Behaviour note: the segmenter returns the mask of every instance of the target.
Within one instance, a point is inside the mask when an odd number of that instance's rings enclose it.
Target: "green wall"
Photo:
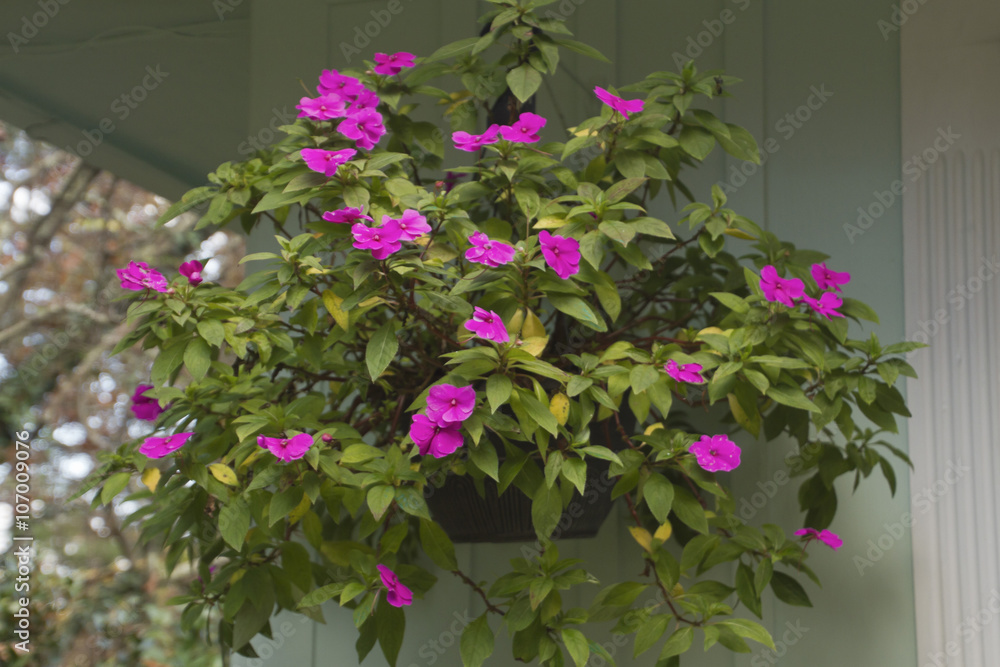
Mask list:
[[[833,267],[852,272],[851,290],[883,315],[877,333],[886,340],[900,340],[903,333],[902,231],[901,208],[890,209],[859,243],[851,245],[841,226],[900,174],[899,43],[884,40],[875,23],[892,11],[889,0],[841,0],[836,2],[776,0],[765,7],[760,0],[562,0],[549,8],[564,14],[575,33],[614,59],[611,66],[567,55],[563,74],[541,98],[540,113],[550,118],[549,137],[559,136],[561,111],[569,123],[598,111],[590,91],[594,85],[624,85],[653,70],[674,69],[674,53],[690,49],[700,69],[722,68],[746,80],[717,111],[750,129],[771,154],[745,181],[733,176],[737,163],[718,156],[688,185],[703,199],[714,181],[731,184],[733,206],[787,240],[831,254]],[[911,545],[907,532],[875,563],[860,575],[855,560],[910,508],[907,472],[898,466],[899,488],[894,499],[877,473],[852,496],[849,483],[840,488],[840,511],[832,528],[846,543],[837,553],[817,547],[811,561],[825,588],[808,587],[816,609],[794,608],[765,601],[764,621],[781,644],[780,658],[764,650],[737,657],[718,647],[703,655],[698,648],[682,661],[684,665],[743,666],[779,665],[912,667],[916,662]],[[265,126],[273,105],[301,95],[298,77],[310,83],[321,68],[344,66],[344,48],[387,2],[322,2],[318,0],[266,0],[253,4],[253,50],[250,128]],[[451,574],[441,573],[438,587],[407,611],[407,635],[398,667],[460,667],[457,618],[474,618],[483,611],[481,602]],[[291,615],[274,623],[275,641],[261,642],[267,661],[235,659],[233,665],[356,665],[351,614],[333,604],[326,607],[327,626],[314,626]],[[399,0],[403,8],[361,52],[407,50],[425,55],[443,43],[471,34],[480,8],[467,0]],[[747,443],[745,462],[733,479],[738,504],[754,510],[754,523],[777,522],[789,532],[802,525],[795,494],[798,480],[785,484],[776,474],[791,446],[788,442]],[[560,556],[585,558],[601,583],[638,576],[642,566],[622,515],[613,513],[596,539],[560,541]],[[493,579],[522,548],[517,544],[458,546],[460,566],[476,580]],[[632,660],[631,642],[597,633],[620,666],[655,664],[656,649]],[[499,630],[491,667],[513,667],[505,632]],[[598,585],[584,593],[564,596],[565,606],[586,606]],[[378,667],[386,664],[376,648],[364,664]],[[266,49],[277,42],[287,46],[276,61]],[[680,217],[665,210],[659,211],[669,221]],[[815,90],[833,93],[822,102]],[[905,431],[893,443],[905,447]],[[252,242],[266,247],[266,235]]]

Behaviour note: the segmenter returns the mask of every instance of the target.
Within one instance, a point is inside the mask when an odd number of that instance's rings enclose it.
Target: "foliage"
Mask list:
[[[444,47],[401,77],[352,72],[376,92],[387,133],[380,147],[352,155],[330,177],[303,163],[303,149],[346,150],[356,147],[329,122],[301,119],[284,128],[288,138],[243,163],[225,163],[162,218],[207,204],[199,226],[239,223],[245,231],[274,227],[278,248],[243,258],[262,265],[236,288],[175,282],[168,293],[149,293],[128,308],[136,329],[120,346],[156,350],[150,393],[167,407],[157,423],[168,432],[194,432],[169,465],[156,464],[129,442],[110,457],[84,488],[103,485],[99,503],[118,495],[136,472],[152,484],[128,497],[150,502],[132,516],[146,541],[164,545],[168,568],[189,559],[204,581],[181,598],[187,630],[216,610],[220,643],[246,656],[276,610],[289,609],[321,619],[320,605],[333,598],[353,610],[361,659],[378,643],[391,665],[399,652],[406,614],[385,596],[395,591],[375,565],[388,565],[419,602],[437,576],[413,563],[420,550],[440,569],[457,573],[483,596],[488,611],[467,629],[460,645],[465,665],[481,665],[492,649],[490,619],[499,616],[513,638],[514,657],[547,665],[584,664],[597,646],[586,639],[586,624],[615,621],[614,632],[634,634],[636,655],[659,644],[659,665],[675,665],[697,637],[734,651],[749,651],[747,639],[774,647],[764,627],[732,614],[737,601],[759,617],[765,588],[790,605],[810,605],[800,574],[816,580],[802,544],[776,525],[746,525],[724,480],[706,471],[688,451],[701,435],[686,427],[686,414],[715,405],[732,432],[796,439],[803,457],[792,468],[809,475],[798,494],[807,526],[825,530],[835,517],[837,477],[853,473],[858,481],[879,467],[894,488],[894,473],[878,435],[909,414],[895,382],[914,371],[899,355],[917,346],[851,338],[847,319],[878,321],[865,303],[844,297],[839,318],[765,299],[760,273],[765,266],[812,285],[809,268],[827,256],[783,242],[728,207],[723,190],[713,187],[710,202],[697,202],[680,177],[719,148],[741,160],[759,159],[750,133],[699,107],[737,82],[719,72],[656,72],[624,90],[644,96],[645,110],[627,119],[609,108],[579,123],[567,141],[538,144],[499,141],[481,150],[474,164],[449,168],[462,181],[450,188],[429,178],[444,167],[445,143],[440,127],[413,117],[419,98],[440,104],[452,131],[472,131],[517,118],[566,49],[600,57],[592,48],[571,39],[564,25],[535,11],[547,1],[492,0],[488,32]],[[483,590],[461,573],[451,540],[434,520],[423,497],[430,485],[463,474],[517,488],[532,499],[532,518],[542,548],[535,558],[512,560],[511,570]],[[587,466],[600,459],[611,461],[612,497],[627,504],[636,524],[631,530],[648,565],[641,579],[610,583],[587,609],[563,608],[561,591],[594,582],[578,561],[561,560],[550,538],[575,489],[582,492]],[[475,409],[461,424],[463,444],[453,455],[422,455],[408,432],[413,414],[425,411],[432,386],[474,387]],[[432,230],[380,259],[359,245],[358,232],[321,214],[356,207],[377,221],[413,210],[426,217]],[[539,245],[547,231],[579,242],[579,271],[564,280]],[[494,267],[471,262],[465,254],[476,231],[516,247],[514,261]],[[498,313],[511,337],[509,344],[471,336],[466,324],[475,307]],[[690,200],[673,226],[649,214],[651,201],[659,195]],[[303,456],[285,462],[272,454],[283,440],[303,432],[315,439]],[[706,383],[680,382],[662,371],[667,362],[699,365]],[[635,604],[646,591],[658,593],[655,607]],[[608,429],[621,435],[620,447],[597,436]],[[451,89],[428,84],[447,77],[460,83]]]

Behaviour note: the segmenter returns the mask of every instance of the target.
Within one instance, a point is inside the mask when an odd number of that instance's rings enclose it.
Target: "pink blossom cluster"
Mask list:
[[[476,399],[476,392],[471,386],[459,387],[447,383],[431,387],[428,394],[425,414],[418,413],[413,416],[409,434],[421,455],[429,454],[436,458],[442,458],[454,452],[462,445],[464,440],[461,431],[462,423],[470,417],[475,407]]]
[[[515,143],[537,143],[540,139],[540,132],[547,122],[546,118],[530,112],[523,112],[514,124],[501,126],[497,124],[491,125],[484,134],[475,135],[462,131],[453,132],[452,138],[457,149],[469,152],[475,152],[487,145],[495,144],[501,139]]]
[[[123,269],[117,269],[116,273],[120,281],[120,288],[135,291],[151,290],[162,293],[169,294],[174,293],[164,275],[156,269],[152,269],[144,262],[130,261],[127,267]],[[203,282],[201,275],[203,264],[195,259],[181,264],[179,268],[179,273],[187,278],[191,286],[196,286]]]
[[[842,298],[833,291],[824,291],[818,299],[806,295],[803,281],[795,278],[780,278],[774,265],[767,265],[762,268],[760,286],[766,300],[780,303],[792,309],[803,302],[816,312],[829,319],[833,317],[845,317],[835,309],[844,304]],[[819,289],[841,291],[839,286],[850,282],[850,274],[846,272],[838,272],[828,269],[825,262],[811,265],[811,274]]]
[[[370,227],[362,222],[355,222],[350,229],[354,238],[353,247],[372,251],[373,258],[383,260],[401,249],[403,242],[413,242],[430,232],[431,228],[425,217],[415,210],[408,209],[397,219],[383,214],[381,226]],[[324,219],[334,222],[346,222],[350,219],[360,219],[373,220],[370,216],[363,215],[360,209],[348,209],[331,212],[330,218],[324,215]]]

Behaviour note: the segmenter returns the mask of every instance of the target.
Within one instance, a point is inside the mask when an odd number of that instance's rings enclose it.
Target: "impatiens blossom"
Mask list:
[[[705,379],[701,376],[702,365],[695,363],[680,365],[673,360],[669,360],[666,364],[664,368],[668,375],[675,380],[679,382],[692,383],[704,383]]]
[[[452,138],[457,149],[468,152],[474,152],[479,150],[484,146],[496,143],[499,139],[500,126],[496,124],[492,124],[483,134],[475,135],[462,131],[453,132]]]
[[[192,285],[199,285],[203,280],[201,276],[201,271],[203,270],[203,266],[201,262],[196,260],[192,260],[183,263],[179,266],[178,270],[180,274],[188,278],[189,283]]]
[[[425,216],[420,215],[418,211],[411,209],[407,209],[403,214],[400,219],[393,219],[388,216],[382,216],[383,227],[387,224],[389,220],[394,220],[400,228],[401,232],[400,240],[405,241],[413,241],[430,232],[431,228],[427,222]]]
[[[506,328],[502,320],[498,314],[492,311],[488,311],[479,307],[475,307],[474,310],[473,318],[464,323],[465,328],[471,331],[479,337],[499,343],[505,343],[509,342],[510,338]]]
[[[121,282],[121,288],[133,291],[141,291],[150,289],[163,293],[171,293],[167,280],[159,271],[149,268],[145,262],[130,261],[126,269],[117,269],[116,272]]]
[[[828,319],[832,317],[845,317],[842,313],[835,310],[843,304],[843,300],[834,292],[825,292],[818,300],[805,295],[802,298],[810,307]]]
[[[270,451],[274,456],[283,461],[288,462],[302,458],[309,449],[314,443],[314,437],[306,433],[302,433],[289,439],[259,436],[257,440],[258,445]]]
[[[364,87],[361,92],[352,100],[347,110],[347,116],[362,109],[375,109],[381,101],[376,93]]]
[[[373,109],[369,108],[363,108],[351,114],[337,126],[337,131],[346,137],[355,141],[358,147],[367,150],[374,148],[381,136],[386,133],[382,115]]]
[[[465,253],[465,258],[471,262],[484,264],[490,267],[497,267],[512,261],[516,252],[514,247],[502,242],[490,240],[484,232],[475,232],[468,238],[472,245]]]
[[[600,86],[596,86],[594,90],[595,94],[602,102],[610,107],[615,111],[628,118],[630,113],[641,113],[644,107],[644,102],[641,100],[626,100],[611,93]]]
[[[361,81],[354,77],[339,74],[338,70],[325,70],[320,74],[317,90],[321,95],[334,94],[345,100],[352,100],[358,96],[365,88]]]
[[[353,223],[362,220],[373,221],[373,218],[364,214],[362,208],[348,207],[336,210],[324,212],[322,215],[323,220],[334,223]]]
[[[399,52],[392,54],[378,53],[374,54],[375,65],[374,70],[376,74],[385,75],[395,75],[399,73],[405,68],[410,68],[414,66],[415,55],[407,52]]]
[[[139,452],[148,457],[156,459],[161,458],[177,450],[184,445],[193,434],[193,432],[177,433],[167,437],[147,437],[139,448]]]
[[[534,143],[539,141],[540,137],[539,133],[546,124],[547,120],[539,115],[529,112],[520,113],[519,119],[513,125],[500,127],[499,132],[502,138],[508,141],[523,143]]]
[[[550,234],[547,230],[542,230],[539,235],[541,250],[547,264],[564,280],[579,272],[579,264],[581,256],[579,250],[579,242],[575,239]]]
[[[148,421],[155,421],[164,410],[160,407],[157,399],[142,395],[148,390],[153,389],[153,385],[140,384],[136,388],[131,398],[132,402],[130,409],[138,419]]]
[[[740,465],[741,449],[724,435],[717,435],[711,436],[703,435],[699,441],[694,443],[689,447],[688,451],[696,456],[697,463],[704,469],[710,472],[725,471],[731,471]]]
[[[305,148],[300,151],[303,159],[308,167],[317,172],[322,173],[329,178],[335,175],[339,167],[355,156],[357,150],[351,149],[334,150],[312,149]]]
[[[802,536],[808,536],[807,540],[817,539],[835,550],[839,548],[843,545],[843,540],[837,535],[826,529],[819,531],[813,528],[805,528],[795,531],[795,535]]]
[[[802,281],[794,278],[784,279],[779,277],[774,266],[768,265],[762,268],[760,286],[766,299],[772,302],[778,301],[790,308],[794,307],[794,300],[802,297],[804,292],[804,286]]]
[[[833,271],[827,268],[825,263],[813,264],[811,267],[811,274],[820,290],[824,290],[833,289],[839,292],[840,290],[839,285],[846,284],[850,281],[850,273]]]
[[[424,414],[414,414],[409,433],[410,437],[418,447],[420,455],[430,455],[436,458],[442,458],[456,451],[463,443],[463,437],[460,430],[460,424],[456,423],[443,426],[436,423]]]
[[[476,399],[475,391],[471,386],[459,387],[448,384],[442,384],[431,387],[427,399],[427,416],[436,423],[443,426],[460,423],[469,418],[474,410]]]
[[[368,227],[362,223],[355,223],[352,227],[352,232],[354,239],[353,247],[360,249],[370,249],[374,259],[383,260],[399,250],[401,246],[401,239],[402,231],[397,220],[390,219],[379,227]]]
[[[380,574],[382,584],[387,588],[387,600],[391,606],[400,607],[412,604],[413,596],[411,590],[400,582],[396,574],[390,569],[384,565],[378,563],[377,568]]]
[[[302,97],[296,108],[300,110],[298,117],[318,121],[323,121],[346,117],[348,101],[335,94],[327,94],[316,98]]]

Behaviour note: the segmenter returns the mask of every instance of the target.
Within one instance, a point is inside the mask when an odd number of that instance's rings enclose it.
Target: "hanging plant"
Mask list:
[[[139,474],[146,488],[129,496],[145,503],[131,518],[147,541],[162,544],[168,569],[187,561],[199,575],[185,598],[184,629],[207,628],[224,649],[254,656],[250,641],[283,609],[322,619],[320,604],[332,599],[353,610],[361,659],[377,644],[395,666],[409,607],[419,607],[438,576],[419,565],[421,552],[439,569],[459,577],[482,597],[487,611],[466,629],[460,645],[464,665],[479,666],[491,655],[494,627],[505,625],[518,661],[584,666],[592,653],[611,659],[586,633],[611,620],[617,633],[634,634],[636,654],[658,646],[659,665],[676,665],[694,641],[748,652],[747,639],[774,647],[766,628],[732,614],[737,601],[759,617],[766,588],[787,604],[810,605],[801,575],[817,580],[805,551],[815,539],[835,548],[836,477],[881,471],[896,490],[888,453],[906,457],[879,438],[908,413],[895,382],[914,371],[900,356],[918,345],[854,338],[847,321],[878,321],[873,310],[851,296],[850,278],[822,253],[797,249],[732,210],[719,186],[701,203],[682,178],[718,147],[738,159],[759,161],[752,135],[698,106],[727,92],[736,81],[718,72],[656,72],[621,90],[596,88],[601,114],[579,120],[563,142],[544,116],[522,107],[557,68],[564,49],[603,58],[537,10],[550,2],[493,0],[483,36],[460,40],[421,60],[409,53],[377,54],[367,71],[323,71],[284,140],[243,162],[224,164],[162,219],[207,203],[200,227],[238,222],[247,233],[276,234],[276,249],[243,258],[254,270],[234,289],[203,280],[199,266],[185,265],[174,279],[138,262],[121,271],[122,287],[140,294],[127,313],[134,330],[119,346],[156,350],[150,383],[135,393],[136,415],[155,422],[156,434],[121,446],[79,491],[101,486],[96,502],[108,503]],[[517,494],[539,548],[484,588],[464,574],[452,541],[463,538],[444,499],[455,480],[496,506]],[[741,466],[740,442],[781,437],[798,441],[804,526],[750,525],[741,518],[725,474]],[[562,591],[595,585],[583,562],[559,559],[554,537],[569,535],[596,495],[625,506],[645,572],[595,589],[590,609],[564,609]],[[450,131],[414,116],[419,99],[440,107]],[[709,411],[717,426],[707,434],[688,425],[690,415]]]

